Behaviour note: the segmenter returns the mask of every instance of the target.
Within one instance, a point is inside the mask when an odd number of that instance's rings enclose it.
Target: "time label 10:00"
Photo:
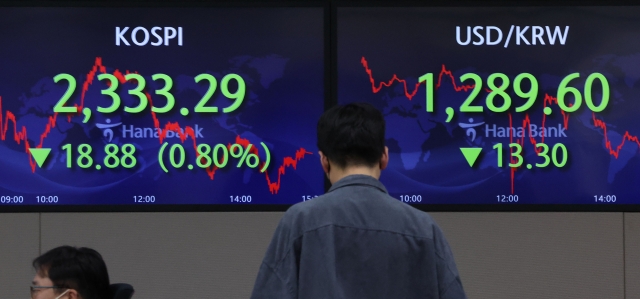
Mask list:
[[[122,103],[120,97],[116,92],[120,82],[135,81],[137,85],[135,88],[128,91],[129,94],[138,98],[139,104],[135,107],[124,107],[124,111],[130,113],[139,113],[145,110],[149,103],[148,94],[145,90],[146,85],[146,81],[144,77],[138,74],[132,73],[127,74],[120,78],[110,74],[107,73],[96,76],[101,81],[106,80],[108,88],[102,90],[101,93],[111,98],[112,104],[108,107],[97,107],[98,112],[106,114],[116,112]],[[246,91],[246,85],[242,77],[236,74],[226,74],[220,82],[220,90],[225,97],[234,101],[232,105],[222,109],[222,113],[230,113],[236,110],[243,102]],[[75,78],[71,75],[62,73],[55,76],[54,79],[55,84],[62,80],[67,81],[69,85],[66,91],[54,107],[53,109],[54,113],[78,113],[78,106],[66,106],[66,103],[71,97],[75,91],[77,86]],[[218,82],[215,77],[206,73],[195,76],[195,82],[208,81],[209,87],[206,92],[196,105],[194,109],[195,113],[216,113],[219,111],[218,107],[207,106],[207,102],[211,99],[217,88]],[[164,82],[164,87],[155,91],[155,94],[162,96],[166,99],[166,104],[162,107],[151,106],[151,111],[155,113],[167,113],[171,111],[175,105],[175,97],[169,92],[173,86],[173,80],[167,74],[155,74],[151,77],[154,82],[160,80]],[[229,91],[231,80],[236,82],[237,88],[235,92]]]
[[[506,92],[510,84],[510,79],[506,74],[500,73],[494,73],[489,75],[486,81],[489,90],[486,100],[486,105],[489,110],[497,113],[504,112],[511,108],[512,102],[511,96]],[[610,95],[610,90],[608,82],[605,76],[600,73],[592,73],[586,79],[584,83],[584,102],[591,111],[596,112],[600,112],[604,110],[608,104]],[[527,100],[522,106],[515,108],[515,112],[524,112],[533,106],[537,98],[539,91],[539,87],[537,79],[531,73],[521,73],[514,78],[513,85],[513,90],[517,96]],[[580,73],[572,73],[563,78],[559,85],[556,97],[559,107],[566,112],[575,112],[582,106],[583,96],[577,88],[568,86],[571,81],[580,77]],[[484,112],[484,107],[479,105],[471,105],[482,90],[483,82],[482,78],[478,75],[474,73],[467,73],[459,77],[461,82],[469,80],[473,80],[473,85],[470,85],[471,92],[460,107],[460,112]],[[434,108],[434,77],[433,73],[427,73],[419,78],[420,83],[425,83],[426,87],[426,112],[433,112]],[[594,104],[593,93],[593,85],[596,80],[600,82],[602,89],[602,97],[598,105]],[[525,80],[529,82],[530,89],[526,92],[522,90],[522,84]],[[566,95],[573,95],[573,103],[567,104]],[[502,105],[496,106],[497,98],[501,98]],[[496,85],[498,80],[501,85]]]

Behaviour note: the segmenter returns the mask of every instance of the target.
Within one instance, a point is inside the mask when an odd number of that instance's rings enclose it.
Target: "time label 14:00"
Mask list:
[[[136,87],[128,91],[129,94],[135,97],[139,100],[139,104],[135,107],[124,107],[124,111],[130,113],[141,113],[149,104],[148,94],[146,90],[146,81],[144,77],[138,74],[130,73],[120,77],[106,73],[96,76],[101,81],[106,80],[108,88],[101,90],[102,94],[111,98],[112,104],[108,107],[97,107],[98,112],[106,114],[115,112],[120,108],[121,102],[120,96],[116,92],[120,83],[135,81]],[[243,102],[246,91],[246,85],[242,77],[236,74],[226,74],[220,82],[220,90],[225,97],[234,101],[232,105],[222,109],[222,113],[230,113],[236,110]],[[207,106],[207,103],[214,94],[218,86],[218,82],[215,77],[206,73],[195,76],[195,82],[198,83],[204,81],[208,82],[209,86],[206,92],[196,105],[194,109],[195,113],[218,113],[218,107]],[[53,109],[55,113],[79,113],[79,107],[66,105],[66,103],[72,96],[76,89],[77,84],[75,78],[68,74],[64,74],[55,75],[54,80],[55,84],[63,80],[68,82],[68,88]],[[173,86],[173,80],[167,74],[155,74],[151,77],[154,82],[159,80],[164,82],[164,87],[153,92],[158,95],[163,96],[166,100],[166,104],[162,107],[151,106],[151,111],[155,113],[167,113],[171,111],[175,105],[175,97],[169,92]],[[229,90],[231,81],[235,81],[237,86],[235,93]]]
[[[575,87],[568,86],[573,80],[580,77],[580,73],[572,73],[563,78],[558,88],[557,95],[557,103],[564,112],[575,112],[581,107],[584,93],[584,102],[592,112],[602,112],[609,103],[610,89],[606,77],[600,73],[591,73],[584,82],[584,92],[582,93]],[[486,105],[489,110],[497,113],[504,112],[510,109],[512,104],[511,96],[507,93],[510,83],[509,77],[502,73],[494,73],[488,76],[486,82],[489,89],[486,99]],[[538,96],[539,88],[537,79],[531,73],[521,73],[514,78],[513,85],[513,91],[519,97],[527,100],[523,105],[515,108],[515,112],[524,112],[533,106]],[[480,105],[471,105],[483,88],[483,79],[475,73],[467,73],[460,76],[461,83],[471,79],[474,84],[467,86],[472,91],[460,107],[460,112],[484,112],[484,107]],[[426,84],[426,112],[434,112],[434,73],[427,73],[419,78],[419,82]],[[596,106],[593,94],[593,86],[595,81],[599,81],[602,89],[601,102]],[[523,92],[523,81],[528,81],[529,90]],[[567,95],[573,95],[573,103],[567,103]],[[496,104],[501,102],[500,107]]]

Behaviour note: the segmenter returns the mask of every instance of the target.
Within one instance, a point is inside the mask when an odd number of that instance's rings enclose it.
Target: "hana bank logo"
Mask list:
[[[466,133],[467,137],[470,137],[470,141],[474,143],[475,137],[476,139],[477,133],[475,127],[481,126],[485,122],[475,123],[474,122],[473,118],[469,118],[469,123],[458,123],[460,127],[466,129]]]
[[[103,131],[103,135],[106,141],[110,143],[114,137],[114,128],[120,126],[121,126],[121,134],[122,138],[158,138],[161,131],[159,128],[151,127],[137,127],[133,125],[124,125],[120,122],[112,124],[110,119],[106,119],[104,123],[97,123],[96,126]],[[165,131],[165,138],[179,138],[181,134],[184,134],[184,129],[180,129],[180,133],[171,130]],[[204,137],[202,133],[203,129],[199,124],[195,124],[193,128],[194,136],[197,138],[202,138]]]
[[[562,124],[558,124],[555,126],[539,126],[535,124],[530,124],[526,126],[516,127],[517,126],[507,127],[498,126],[495,124],[485,124],[485,122],[474,123],[473,117],[468,119],[469,123],[457,123],[461,128],[466,129],[466,135],[468,138],[469,142],[473,143],[478,135],[475,128],[484,125],[484,137],[489,138],[509,138],[514,137],[518,138],[527,137],[567,138],[566,129]]]
[[[98,123],[96,125],[99,129],[103,130],[103,136],[108,139],[108,142],[111,142],[113,138],[114,134],[113,130],[111,128],[117,127],[118,126],[122,124],[121,122],[112,124],[110,119],[105,119],[106,124]]]

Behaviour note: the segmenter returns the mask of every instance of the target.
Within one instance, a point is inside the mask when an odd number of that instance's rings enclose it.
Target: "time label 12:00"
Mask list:
[[[138,74],[132,73],[117,76],[112,74],[105,73],[97,76],[100,81],[106,80],[108,88],[101,90],[101,93],[111,98],[112,104],[108,107],[97,107],[98,112],[106,114],[116,112],[122,103],[120,97],[116,92],[120,83],[125,83],[129,81],[135,81],[137,85],[134,89],[129,90],[128,93],[139,100],[139,104],[135,107],[124,107],[124,111],[130,113],[140,113],[147,107],[150,97],[149,93],[145,90],[146,86],[146,81],[144,77]],[[236,74],[226,74],[220,82],[220,90],[225,97],[234,101],[232,105],[222,109],[222,113],[230,113],[236,110],[242,103],[244,99],[246,91],[246,85],[242,77]],[[53,78],[55,83],[64,80],[68,82],[68,88],[53,109],[55,113],[79,113],[79,107],[75,106],[66,106],[66,103],[71,97],[75,91],[77,86],[75,78],[71,75],[62,73],[57,75]],[[206,73],[195,76],[195,82],[208,81],[209,87],[206,92],[196,105],[194,109],[195,113],[216,113],[219,111],[218,107],[207,106],[207,102],[211,99],[218,86],[218,82],[215,77]],[[173,81],[170,76],[163,74],[155,74],[151,77],[154,82],[159,80],[164,82],[164,87],[155,91],[155,94],[162,96],[166,99],[166,103],[163,107],[151,106],[151,111],[155,113],[167,113],[171,111],[175,105],[175,97],[169,92],[173,86]],[[237,86],[235,93],[229,90],[231,81],[235,81]]]

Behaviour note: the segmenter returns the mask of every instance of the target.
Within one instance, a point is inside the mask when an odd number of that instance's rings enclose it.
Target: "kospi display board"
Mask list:
[[[175,205],[273,205],[292,204],[325,191],[322,171],[316,157],[315,125],[324,108],[323,11],[322,7],[117,7],[0,7],[0,66],[0,168],[0,208],[12,206],[108,206]]]

